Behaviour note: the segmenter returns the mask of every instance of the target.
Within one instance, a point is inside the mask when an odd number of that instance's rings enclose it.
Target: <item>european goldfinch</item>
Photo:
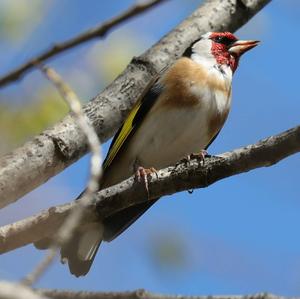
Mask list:
[[[183,56],[159,75],[146,89],[115,136],[103,165],[104,172],[101,183],[101,189],[114,185],[134,174],[139,167],[160,169],[174,164],[182,158],[205,149],[209,146],[219,133],[228,115],[231,104],[231,88],[232,76],[238,66],[240,56],[244,53],[257,45],[258,41],[249,40],[245,41],[239,40],[232,34],[228,32],[208,32],[196,41],[184,52]],[[111,241],[126,229],[157,201],[153,200],[125,209],[98,222],[81,225],[74,235],[71,241],[61,249],[62,259],[68,260],[70,272],[77,276],[86,275],[91,266],[101,241]],[[43,247],[42,242],[37,242],[37,247]]]

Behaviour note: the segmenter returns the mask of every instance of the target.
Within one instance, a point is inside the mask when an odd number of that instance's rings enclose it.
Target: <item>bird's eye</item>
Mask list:
[[[231,44],[233,41],[229,38],[225,36],[218,36],[212,39],[217,43],[223,44],[227,46]]]
[[[214,38],[214,41],[220,43],[222,43],[222,40],[225,38],[221,36],[218,36]]]

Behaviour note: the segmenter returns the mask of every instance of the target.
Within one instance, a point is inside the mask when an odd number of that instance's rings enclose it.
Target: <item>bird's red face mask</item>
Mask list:
[[[210,35],[210,39],[212,40],[212,46],[211,50],[216,60],[220,64],[226,64],[230,66],[233,72],[235,71],[238,65],[239,59],[244,53],[253,48],[259,43],[259,41],[253,40],[238,40],[232,33],[228,32],[215,32]]]

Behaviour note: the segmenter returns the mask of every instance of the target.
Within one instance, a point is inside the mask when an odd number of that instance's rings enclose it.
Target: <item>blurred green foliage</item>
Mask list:
[[[50,82],[42,78],[32,77],[30,73],[13,96],[3,94],[0,98],[0,155],[16,147],[61,119],[67,113],[68,108],[64,101],[57,92]],[[126,32],[126,40],[123,34],[118,34],[108,40],[104,43],[98,43],[87,50],[84,58],[69,66],[65,65],[64,67],[66,71],[60,73],[63,79],[72,87],[77,87],[74,90],[83,101],[92,97],[121,72],[133,56],[141,52],[137,38],[132,32]],[[122,43],[122,47],[118,46]]]
[[[47,7],[50,3],[49,1],[31,0],[20,0],[16,1],[6,0],[0,0],[0,33],[1,39],[4,39],[9,42],[13,43],[23,41],[27,39],[32,30],[42,19]]]
[[[105,81],[105,85],[115,79],[131,60],[133,57],[138,55],[143,52],[144,49],[143,44],[146,42],[136,32],[129,30],[123,29],[121,28],[106,40],[99,42],[90,48],[86,56],[86,64],[89,70],[93,72],[97,76],[100,72],[101,79]]]
[[[63,118],[69,109],[57,92],[54,86],[39,74],[29,74],[15,86],[10,86],[6,89],[0,91],[0,154],[3,154],[19,146]],[[142,51],[141,46],[142,42],[135,31],[121,30],[114,33],[108,38],[86,48],[85,52],[80,52],[80,60],[75,54],[76,60],[66,59],[54,66],[62,77],[74,90],[82,101],[92,98],[106,85],[114,79],[124,68],[134,55],[138,55]],[[28,40],[32,39],[42,23],[44,16],[49,14],[53,5],[53,1],[29,0],[0,0],[0,39],[5,47],[15,53],[12,57],[22,57],[22,50],[28,51],[28,47],[33,49],[46,48],[47,39],[43,45],[32,44],[28,45]],[[0,58],[0,63],[8,64],[4,56]],[[48,65],[52,67],[52,60]],[[72,51],[76,53],[77,48]]]
[[[33,77],[29,74],[18,90],[13,96],[9,95],[1,95],[0,100],[0,155],[16,147],[61,119],[67,113],[68,108],[53,86],[44,79]],[[140,52],[138,40],[134,34],[128,32],[126,39],[122,38],[125,34],[116,35],[105,43],[99,43],[87,50],[84,58],[77,62],[69,66],[65,65],[66,71],[61,73],[62,78],[72,87],[76,87],[75,91],[82,100],[90,98],[97,94],[101,89],[118,75],[124,68],[133,56]],[[122,43],[122,47],[118,46]]]
[[[187,249],[185,245],[185,237],[175,231],[170,232],[161,232],[153,236],[151,240],[150,255],[155,263],[157,267],[159,267],[162,269],[168,269],[180,271],[185,269],[187,266]]]
[[[0,137],[1,139],[0,152],[5,152],[22,143],[30,137],[39,133],[62,118],[67,113],[68,108],[64,101],[51,86],[40,90],[29,103],[26,103],[26,106],[5,104],[0,101]]]

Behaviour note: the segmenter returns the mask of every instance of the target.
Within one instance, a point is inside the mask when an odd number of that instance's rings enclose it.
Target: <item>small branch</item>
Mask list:
[[[115,81],[96,97],[84,106],[84,110],[102,142],[106,141],[117,129],[145,87],[159,71],[179,57],[190,43],[205,32],[224,30],[234,31],[244,24],[271,0],[253,0],[250,8],[243,7],[238,0],[210,0],[205,2],[189,17],[156,44],[148,50],[137,59],[133,59],[124,71]],[[51,129],[44,132],[14,151],[0,159],[0,208],[4,207],[45,182],[50,178],[61,171],[84,155],[88,150],[85,136],[78,127],[71,114],[69,115]]]
[[[33,291],[33,290],[23,285],[16,283],[9,282],[5,281],[0,281],[0,299],[29,299],[27,298],[34,299],[48,299],[47,295]]]
[[[48,67],[44,66],[41,69],[47,77],[56,87],[74,114],[74,117],[78,125],[87,138],[88,145],[92,155],[90,165],[90,177],[87,188],[82,198],[89,197],[96,192],[99,188],[99,182],[101,174],[101,167],[102,159],[100,151],[101,145],[97,135],[95,131],[91,125],[89,125],[89,121],[83,111],[81,107],[80,101],[77,96],[73,91],[67,84],[63,82],[62,78],[52,69]]]
[[[297,297],[286,297],[265,293],[260,293],[252,295],[235,295],[201,296],[195,296],[173,295],[157,294],[141,289],[139,290],[123,292],[90,292],[82,291],[78,292],[72,291],[50,290],[37,290],[39,294],[45,295],[53,299],[289,299],[297,299]]]
[[[104,36],[112,29],[116,26],[128,20],[133,17],[138,15],[151,8],[166,0],[152,0],[145,3],[137,3],[119,15],[107,21],[102,24],[66,41],[53,45],[53,47],[46,51],[42,53],[38,56],[29,60],[29,61],[18,67],[9,73],[1,77],[0,78],[0,86],[3,86],[19,79],[27,72],[34,69],[36,63],[40,63],[65,51],[79,45],[96,38],[99,38]]]
[[[42,275],[53,261],[57,254],[58,247],[68,242],[71,237],[74,230],[80,222],[83,215],[87,207],[91,205],[94,193],[99,189],[99,182],[102,171],[101,163],[102,161],[100,151],[100,143],[96,133],[92,127],[88,123],[88,121],[81,108],[80,101],[75,93],[71,89],[53,69],[41,65],[40,69],[45,75],[56,87],[69,106],[79,126],[86,136],[92,156],[91,155],[90,170],[90,178],[86,189],[82,196],[78,201],[78,203],[63,223],[63,224],[59,229],[54,239],[55,243],[50,248],[47,255],[35,269],[22,280],[23,285],[32,286]]]
[[[222,179],[261,167],[270,166],[287,157],[300,151],[300,126],[299,126],[274,136],[272,136],[252,145],[229,152],[217,157],[206,158],[204,166],[197,158],[190,161],[182,161],[175,166],[169,167],[159,171],[150,177],[149,194],[150,199],[172,194],[180,191],[199,188],[204,188]],[[52,235],[58,228],[64,218],[74,207],[77,203],[73,203],[49,209],[37,215],[0,228],[0,253],[4,253],[25,245],[32,243],[48,235]],[[144,185],[137,183],[132,177],[120,183],[105,190],[98,191],[94,199],[96,206],[92,204],[88,210],[89,214],[86,219],[90,220],[94,217],[106,217],[122,209],[148,200]]]

